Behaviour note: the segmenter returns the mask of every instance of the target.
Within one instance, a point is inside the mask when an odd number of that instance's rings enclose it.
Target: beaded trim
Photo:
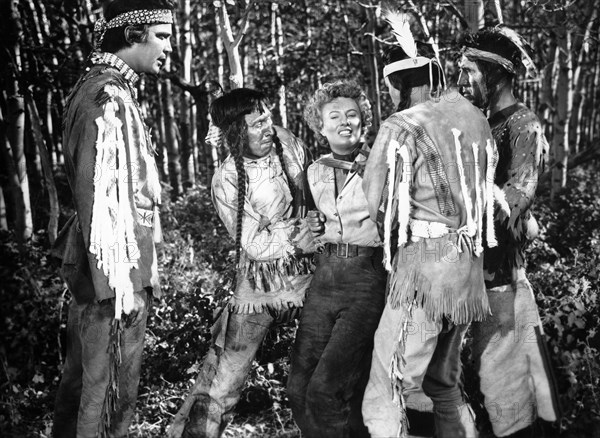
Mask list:
[[[156,9],[152,10],[146,9],[131,11],[119,15],[107,22],[104,18],[100,18],[95,24],[94,29],[94,33],[97,35],[96,48],[100,48],[105,34],[108,29],[116,28],[121,26],[143,24],[172,24],[174,20],[172,11],[167,9]]]
[[[132,69],[121,59],[117,56],[111,53],[105,52],[97,52],[91,55],[91,62],[96,65],[97,64],[104,64],[108,65],[117,69],[130,84],[133,90],[135,85],[139,79],[139,75]]]

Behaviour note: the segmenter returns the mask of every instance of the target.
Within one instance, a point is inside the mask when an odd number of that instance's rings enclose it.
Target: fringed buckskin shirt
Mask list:
[[[160,199],[160,184],[149,133],[137,101],[135,85],[139,76],[113,53],[95,53],[92,58],[93,65],[76,85],[67,100],[63,130],[65,166],[77,213],[70,219],[59,235],[53,253],[63,259],[63,275],[79,305],[93,299],[98,301],[117,296],[115,317],[119,319],[122,311],[129,313],[133,292],[152,286],[154,296],[160,296],[155,241],[160,241],[160,226],[158,214]]]
[[[294,202],[288,186],[287,179],[274,147],[267,156],[256,159],[243,158],[246,175],[246,192],[242,224],[240,269],[236,289],[229,303],[230,307],[238,313],[259,313],[268,308],[278,310],[293,306],[302,306],[306,289],[310,281],[310,257],[301,255],[314,251],[313,240],[305,219],[294,217]],[[238,186],[236,166],[233,158],[230,154],[214,174],[212,181],[212,198],[218,214],[232,238],[236,236]],[[307,164],[306,150],[300,140],[283,128],[274,127],[282,146],[284,159],[298,197],[303,195],[303,173]]]
[[[505,212],[498,211],[496,218],[497,222],[496,235],[498,246],[494,248],[486,248],[484,262],[486,274],[486,284],[488,288],[509,284],[514,280],[515,270],[525,266],[524,252],[528,241],[535,236],[537,228],[531,212],[539,177],[543,173],[549,147],[539,120],[533,112],[521,103],[517,103],[493,115],[489,121],[498,148],[499,159],[494,183],[502,190]]]
[[[489,126],[483,114],[454,90],[449,90],[438,99],[428,101],[394,114],[382,124],[366,166],[363,185],[372,218],[377,222],[384,239],[385,264],[389,272],[389,302],[394,309],[402,305],[422,307],[430,320],[439,321],[445,316],[458,325],[484,319],[490,312],[483,277],[483,237],[485,227],[489,246],[494,244],[493,223],[490,218],[493,206],[493,177],[498,155]],[[389,248],[395,237],[391,231],[397,231],[397,248]]]
[[[340,192],[336,191],[335,167],[325,164],[327,159],[333,157],[331,153],[322,157],[309,167],[307,173],[308,183],[315,203],[326,217],[324,234],[315,239],[317,247],[326,243],[336,243],[341,242],[360,246],[377,247],[382,245],[376,224],[370,217],[366,198],[362,188],[362,175],[367,158],[362,154],[358,154],[354,160],[352,169],[347,173]]]

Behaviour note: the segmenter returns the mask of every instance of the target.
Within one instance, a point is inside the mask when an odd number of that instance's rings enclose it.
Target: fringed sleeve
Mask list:
[[[405,143],[408,137],[408,132],[398,129],[398,119],[392,116],[381,127],[366,164],[363,180],[363,187],[368,203],[371,219],[377,223],[381,238],[384,242],[384,265],[388,271],[391,270],[391,237],[393,230],[398,227],[400,240],[399,245],[406,243],[407,239],[406,231],[410,212],[410,186],[412,179],[412,165],[410,153],[410,146]]]
[[[119,103],[123,101],[124,92],[121,88],[109,84],[104,87],[103,115],[95,120],[97,130],[93,201],[90,230],[89,251],[96,256],[98,270],[101,269],[108,279],[108,283],[115,293],[115,318],[120,320],[122,312],[129,314],[133,307],[134,286],[130,276],[132,270],[138,268],[139,251],[134,232],[135,221],[133,199],[129,196],[131,192],[131,183],[130,160],[128,160],[128,146],[125,141],[123,133],[122,108]]]

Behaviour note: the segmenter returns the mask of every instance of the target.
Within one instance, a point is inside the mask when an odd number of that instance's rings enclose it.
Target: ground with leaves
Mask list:
[[[529,272],[537,295],[559,384],[564,414],[562,421],[545,429],[546,436],[600,437],[600,364],[598,360],[600,345],[600,300],[598,287],[600,275],[600,187],[595,166],[573,173],[569,187],[553,204],[545,194],[540,197],[536,208],[541,228],[540,238],[529,250]],[[209,329],[214,311],[226,296],[222,292],[230,266],[232,243],[214,212],[207,189],[199,186],[181,200],[164,205],[165,243],[161,250],[161,266],[165,297],[153,307],[146,340],[146,353],[136,415],[131,429],[133,437],[161,437],[191,383],[209,344]],[[56,263],[47,257],[47,236],[39,231],[30,244],[20,248],[8,233],[1,234],[0,298],[2,378],[0,382],[0,431],[3,437],[49,437],[52,421],[53,398],[59,381],[60,365],[64,357],[66,313],[69,297],[58,275]],[[280,327],[272,330],[262,347],[237,408],[233,424],[226,431],[226,437],[299,437],[299,432],[292,419],[284,389],[289,363],[287,358],[294,332],[294,327]],[[471,371],[467,360],[467,379]]]

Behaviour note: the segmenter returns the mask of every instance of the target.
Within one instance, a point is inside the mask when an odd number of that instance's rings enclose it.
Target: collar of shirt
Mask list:
[[[135,86],[139,79],[139,75],[124,62],[124,61],[114,54],[106,52],[97,52],[92,55],[91,60],[92,64],[97,65],[101,64],[110,66],[118,70],[120,74],[124,77],[133,90]]]
[[[362,145],[363,144],[359,144],[351,153],[347,154],[338,154],[332,151],[332,155],[335,159],[344,161],[353,162],[358,155],[361,149]]]
[[[275,153],[272,149],[266,156],[258,158],[253,158],[243,157],[244,162],[244,166],[268,167],[273,166],[273,156]]]

